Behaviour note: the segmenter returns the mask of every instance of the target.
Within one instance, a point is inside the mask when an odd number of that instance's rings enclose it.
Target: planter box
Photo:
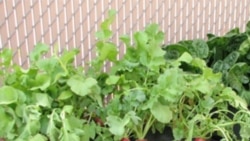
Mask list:
[[[152,133],[150,130],[149,132],[146,136],[146,140],[149,141],[173,141],[174,139],[171,128],[167,127],[166,127],[163,132],[163,133],[158,132],[158,130],[156,133]],[[215,134],[214,134],[211,139],[207,139],[206,141],[218,141],[222,138],[221,137]],[[234,129],[235,135],[239,137],[238,135],[240,128],[240,127],[236,125]],[[136,140],[132,138],[131,137],[130,141],[138,141]],[[195,139],[192,140],[195,141]],[[185,141],[184,139],[183,141]]]

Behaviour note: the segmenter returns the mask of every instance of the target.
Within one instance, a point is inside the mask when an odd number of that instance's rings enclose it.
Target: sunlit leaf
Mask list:
[[[6,105],[14,103],[18,101],[19,93],[19,91],[14,88],[10,86],[4,86],[0,88],[0,105]]]
[[[84,80],[78,77],[78,76],[74,76],[70,78],[67,82],[67,83],[70,87],[71,90],[76,94],[80,96],[85,96],[91,93],[92,92],[91,88],[97,84],[97,81],[95,79],[91,78],[87,78]]]
[[[152,114],[156,119],[162,123],[168,123],[172,120],[173,116],[172,114],[173,114],[169,107],[166,105],[162,105],[161,103],[157,102],[155,102],[151,108],[150,110]]]
[[[30,60],[33,62],[39,60],[43,54],[47,52],[49,49],[49,48],[46,44],[40,43],[38,43],[30,54]]]

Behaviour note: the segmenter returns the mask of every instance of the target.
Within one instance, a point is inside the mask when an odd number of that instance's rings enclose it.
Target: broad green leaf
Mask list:
[[[37,74],[36,79],[35,77],[35,81],[33,87],[29,88],[32,90],[36,90],[39,89],[43,91],[47,89],[50,85],[51,84],[50,79],[50,77],[46,74]]]
[[[60,121],[61,123],[61,120],[59,120],[59,116],[56,112],[56,109],[54,109],[51,114],[52,115],[48,115],[49,119],[49,123],[47,127],[46,133],[50,140],[51,141],[58,141],[59,133],[60,135],[60,130],[56,127],[56,123]]]
[[[150,25],[146,26],[145,31],[149,36],[153,36],[153,37],[157,34],[159,29],[159,25],[155,24],[148,24]]]
[[[162,57],[155,57],[151,59],[149,64],[147,65],[149,69],[150,68],[151,70],[158,71],[159,71],[160,67],[166,64],[166,62],[164,58],[163,59],[163,55]]]
[[[69,122],[69,119],[68,119],[64,117],[62,119],[62,127],[60,136],[60,140],[65,141],[69,140],[73,140],[70,136],[70,131],[71,133],[72,129]],[[63,115],[65,114],[61,114],[61,116]]]
[[[48,140],[44,135],[40,134],[36,134],[36,135],[30,138],[29,141],[48,141]]]
[[[39,119],[35,119],[37,120],[30,120],[27,122],[28,123],[24,125],[24,128],[21,133],[19,137],[21,139],[27,140],[28,138],[26,137],[32,137],[32,136],[37,134],[38,132],[39,134],[40,124]]]
[[[227,84],[238,91],[239,93],[242,89],[244,84],[250,83],[249,82],[249,78],[247,76],[248,72],[249,74],[250,68],[246,63],[237,63],[231,67],[228,73],[226,73],[225,78],[226,82],[225,83]]]
[[[71,140],[77,141],[81,141],[79,136],[78,135],[74,133],[70,133],[69,135],[69,139],[64,140],[66,141]]]
[[[120,77],[119,76],[111,75],[107,78],[106,83],[107,85],[111,85],[115,84],[119,81]]]
[[[65,139],[68,139],[73,140],[80,141],[80,136],[83,136],[84,134],[84,130],[82,128],[83,123],[84,125],[83,120],[77,118],[73,116],[68,116],[70,117],[64,118],[62,120],[63,127],[62,125],[63,135]]]
[[[196,78],[198,79],[194,79],[193,82],[192,80],[190,84],[194,87],[192,88],[195,89],[195,90],[200,92],[204,94],[210,94],[212,93],[211,89],[214,87],[206,80],[201,78]]]
[[[62,112],[65,112],[69,114],[71,114],[73,110],[73,106],[71,105],[65,105],[62,110],[64,111]]]
[[[153,90],[152,88],[152,93],[159,96],[163,97],[164,99],[170,103],[175,103],[179,101],[180,97],[183,93],[183,92],[186,87],[186,82],[183,75],[184,73],[180,70],[177,68],[172,68],[170,69],[166,69],[164,73],[159,76],[157,80],[157,85],[154,85]]]
[[[165,50],[164,52],[163,50],[160,46],[161,40],[160,42],[159,40],[160,43],[159,43],[154,40],[153,39],[150,43],[149,41],[149,45],[147,49],[149,55],[153,58],[159,57],[163,58],[165,54]]]
[[[241,44],[239,50],[239,51],[241,55],[245,55],[249,52],[250,48],[250,36],[242,43]],[[249,23],[250,23],[250,22],[249,21]],[[249,33],[250,33],[250,32],[249,31]]]
[[[95,36],[99,39],[106,39],[112,36],[112,31],[110,30],[105,29],[107,30],[105,30],[104,28],[103,30],[97,31],[95,34]]]
[[[46,131],[49,123],[49,114],[43,114],[42,116],[41,114],[40,123],[41,125],[40,132],[42,135],[46,135]]]
[[[53,84],[57,82],[60,78],[67,76],[69,72],[67,71],[69,70],[64,70],[66,69],[61,67],[63,66],[56,65],[54,69],[53,70],[52,74],[51,75],[51,80],[53,80],[51,83]]]
[[[56,65],[58,65],[58,60],[56,58],[52,57],[50,58],[49,58],[37,60],[36,64],[39,69],[49,73],[53,72],[54,68],[55,70]]]
[[[42,114],[40,110],[40,107],[37,105],[30,105],[32,104],[28,105],[25,107],[24,108],[23,119],[27,120],[25,121],[27,122],[31,121],[31,120],[35,122],[35,121],[40,119],[40,117]]]
[[[191,61],[193,60],[193,58],[189,53],[185,52],[178,58],[178,61],[180,61],[188,63],[188,64],[192,62]]]
[[[237,108],[242,107],[240,108],[247,109],[247,105],[246,101],[236,94],[232,89],[233,88],[227,87],[225,88],[224,88],[220,96],[226,101],[229,101],[230,103],[230,105],[232,105]]]
[[[155,102],[150,109],[150,110],[152,114],[159,122],[164,123],[165,123],[165,124],[170,122],[171,121],[173,117],[172,112],[168,106],[164,105],[163,105],[159,102]]]
[[[201,69],[201,70],[205,70],[203,69],[207,68],[206,62],[203,60],[199,58],[194,58],[191,63],[191,65],[192,65]]]
[[[96,84],[97,86],[97,81],[95,79],[91,78],[87,78],[83,80],[84,79],[79,78],[79,76],[74,76],[70,78],[67,82],[67,83],[70,87],[71,90],[76,94],[80,96],[85,96],[91,93],[93,91],[91,90]]]
[[[12,128],[13,129],[15,125],[15,119],[10,115],[3,110],[6,110],[2,107],[0,107],[0,120],[1,118],[0,127],[1,131],[0,133],[0,137],[4,137],[11,132]]]
[[[66,66],[68,63],[72,63],[72,61],[73,61],[75,56],[79,53],[79,49],[75,49],[68,51],[64,51],[61,57],[60,58],[61,62]]]
[[[180,70],[177,68],[172,68],[170,69],[166,69],[164,73],[165,74],[162,74],[158,77],[157,82],[161,87],[162,88],[173,88],[177,90],[178,91],[183,89],[179,88],[181,86],[184,88],[183,86],[185,86],[185,80],[183,75],[185,74]]]
[[[119,39],[122,41],[124,42],[122,43],[126,43],[125,44],[128,49],[130,46],[130,37],[127,35],[122,35],[122,37],[121,35]]]
[[[92,91],[91,95],[89,95],[95,102],[96,100],[100,107],[101,106],[102,108],[103,104],[103,99],[101,95],[100,96],[101,88],[97,85],[96,85],[92,87]]]
[[[144,102],[146,99],[146,97],[145,92],[139,89],[135,90],[133,90],[131,94],[133,94],[134,95],[136,100],[140,102]]]
[[[201,106],[208,111],[213,110],[211,109],[215,106],[213,106],[215,102],[215,101],[212,97],[208,96],[205,96],[205,99],[201,101],[199,102],[201,102]]]
[[[136,62],[131,62],[127,60],[123,60],[122,63],[123,67],[127,68],[125,69],[130,71],[134,68],[135,68],[141,64],[138,62],[134,63]],[[120,69],[122,69],[121,67]]]
[[[156,42],[159,46],[157,47],[160,47],[161,46],[163,41],[164,41],[165,36],[164,32],[160,31],[155,35],[155,37],[154,38]]]
[[[223,66],[225,66],[223,61],[222,60],[218,60],[212,67],[215,73],[220,72],[222,72],[223,71],[225,67]]]
[[[134,34],[134,37],[137,49],[138,48],[144,48],[145,49],[147,47],[148,37],[146,33],[141,31],[137,32]]]
[[[183,88],[180,88],[180,90],[177,90],[176,87],[174,88],[167,88],[164,90],[160,91],[160,93],[163,99],[161,100],[164,100],[164,103],[169,105],[169,104],[173,103],[177,103],[179,100],[183,90]]]
[[[0,63],[0,67],[2,65],[9,66],[12,60],[13,53],[12,50],[8,49],[9,48],[5,48],[1,50],[0,51],[0,58],[1,62]]]
[[[61,92],[61,93],[57,99],[60,100],[65,100],[71,98],[73,95],[74,94],[70,91],[65,91]]]
[[[237,76],[236,71],[230,70],[232,71],[229,71],[228,75],[225,76],[226,80],[226,84],[227,84],[231,87],[238,91],[238,92],[242,91],[242,84],[239,78],[238,79],[238,74]]]
[[[19,93],[19,91],[14,88],[10,86],[4,86],[0,88],[0,105],[6,105],[10,104],[15,103],[18,101]]]
[[[239,52],[235,51],[232,52],[223,60],[224,64],[224,69],[228,70],[230,68],[235,64],[238,59],[240,55]]]
[[[165,54],[165,50],[164,52],[163,49],[158,46],[154,45],[152,46],[151,46],[147,49],[149,54],[152,58],[159,57],[163,58]]]
[[[240,135],[242,138],[242,140],[249,140],[250,136],[249,132],[250,130],[250,125],[248,124],[241,124],[240,129]],[[246,122],[249,123],[249,118],[248,116]]]
[[[190,53],[187,47],[179,43],[175,44],[172,44],[168,45],[163,49],[167,51],[166,52],[165,58],[168,59],[176,59],[180,57],[184,52],[186,52],[190,54]]]
[[[34,96],[36,103],[36,105],[44,107],[51,108],[52,100],[52,98],[46,93],[37,93],[32,95]]]
[[[184,128],[186,127],[181,126],[183,127],[177,127],[173,128],[173,135],[175,140],[180,140],[184,138],[185,136]],[[178,124],[178,123],[177,122],[177,124]]]
[[[6,73],[4,73],[5,74],[5,85],[11,85],[17,82],[16,82],[19,76],[17,76],[17,73],[14,73],[10,75],[8,74],[6,75]],[[1,71],[1,70],[0,70]],[[1,74],[0,75],[1,75]],[[0,78],[1,79],[1,78]],[[1,83],[1,82],[0,83]],[[0,85],[1,85],[1,84]]]
[[[213,82],[214,84],[221,83],[222,79],[220,78],[222,78],[222,74],[220,73],[214,73],[212,69],[207,67],[203,69],[203,74],[202,75],[204,78],[205,79],[211,83]]]
[[[143,91],[138,88],[139,89],[131,90],[125,94],[124,99],[125,100],[129,103],[129,105],[134,107],[138,107],[138,105],[146,100],[146,96],[144,92],[145,91]]]
[[[208,56],[209,52],[209,48],[207,44],[204,40],[198,39],[194,40],[193,40],[192,44],[192,48],[189,48],[190,52],[194,55],[196,56],[194,57],[205,58]]]
[[[109,131],[113,134],[118,136],[122,136],[125,132],[125,127],[128,123],[130,121],[126,119],[124,120],[119,117],[110,115],[111,116],[109,116],[105,119],[107,120],[106,122],[109,126]]]
[[[238,27],[232,29],[226,33],[225,37],[230,37],[234,36],[241,33],[240,32],[240,31]]]
[[[52,58],[38,60],[36,63],[36,64],[39,69],[44,71],[47,72],[48,77],[51,77],[51,81],[52,80],[54,81],[50,83],[55,83],[60,77],[65,76],[68,74],[68,70],[65,70],[65,66],[60,65],[58,59],[54,57],[50,57]],[[66,57],[64,61],[69,61],[70,60],[66,60]],[[67,62],[63,62],[65,63]]]
[[[245,100],[246,100],[246,101],[249,106],[250,102],[250,91],[248,90],[243,89],[240,93],[239,91],[239,96]]]
[[[38,43],[30,54],[30,59],[33,63],[34,62],[40,59],[43,54],[47,52],[48,52],[49,48],[46,44],[40,43]]]
[[[139,55],[140,59],[139,57],[139,60],[142,65],[150,67],[149,62],[150,64],[151,59],[149,55],[146,51],[142,50]]]
[[[135,111],[129,111],[125,116],[125,117],[130,118],[133,122],[133,124],[138,125],[141,120],[141,118],[137,116]]]
[[[83,132],[84,136],[84,139],[89,140],[90,139],[94,139],[96,134],[95,128],[95,124],[91,123],[89,124],[84,124],[84,128],[83,126],[84,130],[84,134]]]
[[[116,59],[116,57],[118,53],[116,45],[110,42],[98,42],[96,45],[98,49],[99,57],[100,60],[103,61],[107,59],[111,61],[115,61]]]

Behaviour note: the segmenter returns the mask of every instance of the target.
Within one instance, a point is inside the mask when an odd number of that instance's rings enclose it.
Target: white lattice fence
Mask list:
[[[94,57],[95,53],[93,49],[95,46],[95,38],[94,34],[98,29],[100,22],[104,20],[108,10],[114,8],[117,12],[117,17],[115,22],[112,27],[114,34],[113,39],[119,47],[120,54],[124,54],[124,47],[119,43],[118,35],[127,34],[132,35],[136,30],[141,30],[148,24],[153,23],[157,23],[165,33],[165,43],[172,43],[180,40],[198,38],[205,38],[207,33],[211,32],[219,35],[223,34],[233,27],[239,27],[244,31],[246,22],[249,20],[250,12],[250,0],[0,0],[0,48],[7,47],[12,48],[15,52],[14,62],[18,63],[25,66],[29,65],[27,58],[29,53],[37,42],[43,42],[53,47],[56,43],[59,47],[60,51],[71,48],[79,48],[81,52],[76,62],[76,65],[83,65]]]

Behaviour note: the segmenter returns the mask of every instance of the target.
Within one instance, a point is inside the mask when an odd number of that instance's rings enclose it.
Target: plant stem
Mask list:
[[[143,131],[142,138],[144,138],[148,132],[150,128],[154,122],[155,120],[152,115],[151,113],[150,116],[150,117],[147,123],[146,124],[146,125]]]
[[[140,138],[142,135],[141,136],[142,132],[141,134],[142,130],[142,127],[139,126],[139,130],[137,125],[133,130],[135,131],[137,137]]]
[[[94,113],[91,112],[88,119],[87,123],[89,124],[92,118],[92,114]]]
[[[144,82],[143,86],[144,84],[144,87],[147,83],[148,76],[149,70],[150,69],[147,69],[146,76]]]
[[[214,127],[220,131],[223,135],[224,136],[226,141],[230,141],[229,140],[226,134],[223,130],[224,129],[222,129],[218,126],[214,125]]]
[[[180,119],[183,119],[183,122],[186,127],[188,127],[186,120],[184,120],[184,117],[182,112],[183,108],[184,103],[183,105],[184,101],[184,98],[185,96],[186,95],[182,96],[180,100],[179,109]]]

